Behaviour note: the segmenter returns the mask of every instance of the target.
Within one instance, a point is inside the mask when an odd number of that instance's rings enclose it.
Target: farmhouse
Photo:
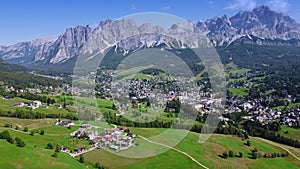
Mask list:
[[[23,107],[25,104],[22,102],[18,103],[17,103],[13,106],[16,107]]]
[[[63,120],[58,122],[54,125],[61,126],[66,126],[67,127],[71,125],[75,125],[74,124],[71,120]]]

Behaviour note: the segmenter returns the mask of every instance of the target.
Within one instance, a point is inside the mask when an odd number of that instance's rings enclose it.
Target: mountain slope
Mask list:
[[[123,49],[124,54],[133,49],[138,49],[144,47],[153,47],[161,44],[165,44],[181,48],[185,47],[182,41],[189,42],[190,37],[186,37],[185,32],[195,33],[200,32],[207,36],[208,39],[202,39],[202,45],[227,46],[232,45],[249,44],[279,46],[300,46],[300,25],[294,20],[288,16],[271,10],[266,6],[261,6],[250,11],[242,11],[229,18],[225,15],[221,17],[215,17],[204,22],[195,22],[193,26],[186,23],[173,24],[171,28],[167,30],[157,26],[153,26],[149,24],[145,24],[138,26],[134,21],[125,19],[114,22],[110,20],[103,21],[94,29],[88,26],[78,26],[74,28],[69,28],[62,34],[56,38],[49,39],[45,40],[39,39],[27,42],[23,42],[13,45],[5,47],[0,47],[0,57],[10,63],[23,64],[21,65],[30,66],[34,65],[39,68],[48,67],[55,64],[60,65],[74,57],[78,56],[79,52],[92,52],[98,49],[107,46],[113,46],[115,41],[119,41],[117,46]],[[166,33],[172,37],[162,36]],[[141,36],[130,37],[137,34]]]
[[[19,65],[13,64],[9,64],[2,59],[0,57],[0,71],[13,72],[19,72],[28,71],[29,69],[25,67]]]
[[[0,57],[5,60],[6,60],[10,63],[13,63],[26,65],[33,62],[42,61],[41,64],[46,64],[50,63],[53,64],[61,62],[70,58],[78,54],[78,53],[81,48],[85,43],[87,41],[88,37],[91,32],[91,28],[88,26],[78,26],[74,28],[68,28],[63,34],[58,37],[44,40],[45,39],[37,39],[32,41],[19,43],[0,49]]]

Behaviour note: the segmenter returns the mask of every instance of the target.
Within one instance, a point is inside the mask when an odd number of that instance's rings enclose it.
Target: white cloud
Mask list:
[[[253,9],[257,6],[257,2],[254,0],[233,0],[228,6],[223,9],[230,10],[246,11],[251,11]]]
[[[284,13],[288,12],[290,5],[286,0],[270,0],[266,2],[266,4],[269,8],[278,12],[280,12]]]

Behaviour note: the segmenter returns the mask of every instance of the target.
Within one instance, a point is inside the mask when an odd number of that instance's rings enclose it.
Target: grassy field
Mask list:
[[[16,97],[12,99],[7,99],[9,100],[1,98],[0,99],[0,110],[7,112],[8,111],[14,111],[16,108],[14,106],[15,103],[22,102],[29,102],[30,100],[25,99]]]
[[[251,69],[243,68],[241,69],[237,69],[230,71],[230,73],[235,74],[244,74],[250,71],[251,71]]]
[[[287,106],[288,108],[292,108],[296,106],[300,106],[300,102],[296,103],[292,103]],[[278,109],[282,110],[286,107],[284,106],[279,106],[275,107],[272,107],[273,111],[275,109]]]
[[[2,127],[6,124],[11,124],[14,129],[17,125],[20,128],[28,127],[31,131],[31,129],[35,129],[39,128],[48,127],[54,125],[56,121],[55,119],[22,119],[14,118],[4,117],[0,117],[0,126]]]
[[[5,130],[8,130],[14,138],[15,137],[20,137],[27,143],[25,144],[29,143],[30,145],[34,145],[41,148],[45,148],[48,143],[51,143],[55,145],[57,144],[60,146],[65,146],[69,147],[70,150],[72,150],[78,146],[82,145],[83,146],[89,146],[89,141],[81,140],[77,138],[73,138],[68,136],[62,135],[59,134],[54,136],[52,134],[51,136],[47,135],[40,135],[37,133],[32,136],[27,133],[13,131],[11,130],[1,128],[0,131],[1,132]],[[46,134],[47,134],[46,130],[45,133]]]
[[[228,88],[229,92],[233,93],[232,94],[237,96],[238,97],[243,97],[248,95],[249,89],[247,88]]]
[[[288,167],[291,168],[300,168],[300,162],[290,156],[283,158],[268,159],[260,158],[255,160],[250,158],[250,151],[255,148],[260,152],[269,153],[275,152],[280,153],[285,152],[283,149],[279,148],[255,138],[251,138],[251,147],[246,146],[242,140],[234,136],[218,135],[213,135],[209,140],[204,143],[198,143],[199,135],[195,133],[190,133],[174,148],[176,148],[187,153],[200,162],[210,168],[272,168],[279,169]],[[98,161],[103,164],[104,164],[110,168],[179,168],[199,168],[196,163],[195,163],[185,156],[173,150],[170,150],[164,153],[154,157],[144,158],[139,159],[125,158],[108,152],[104,150],[98,150],[85,154],[86,159],[94,162]],[[132,132],[148,137],[162,133],[165,129],[149,129],[129,128]],[[229,149],[233,151],[235,155],[241,152],[244,154],[243,158],[236,157],[225,159],[218,157],[225,151],[229,151]],[[289,147],[295,151],[300,151],[294,148]],[[154,150],[156,146],[153,145]]]
[[[79,126],[71,126],[71,127],[69,130],[67,127],[61,126],[51,126],[47,127],[39,128],[32,131],[37,132],[41,131],[39,130],[44,130],[46,134],[67,134],[73,132],[79,128]]]
[[[25,106],[18,108],[14,107],[14,103],[15,104],[19,102],[31,102],[33,101],[21,98],[15,97],[15,98],[7,100],[0,98],[0,110],[6,112],[10,111],[13,112],[17,109],[22,110],[28,110],[26,106]],[[46,114],[61,114],[59,115],[64,116],[68,113],[69,113],[66,109],[60,108],[60,109],[55,107],[54,105],[50,105],[48,108],[44,108],[40,107],[33,110],[31,111],[34,112],[38,112]],[[44,104],[42,105],[47,105],[45,104]]]
[[[0,147],[1,151],[0,156],[1,159],[0,164],[1,168],[10,169],[8,168],[41,169],[45,168],[46,169],[51,168],[55,169],[62,168],[76,169],[87,168],[86,166],[76,161],[76,157],[75,159],[64,153],[58,153],[58,157],[57,159],[50,156],[53,154],[53,150],[49,150],[45,149],[47,143],[57,144],[62,145],[69,145],[70,148],[74,148],[76,145],[83,144],[87,143],[82,143],[78,140],[73,141],[68,138],[64,136],[49,136],[36,134],[33,136],[31,136],[27,133],[18,132],[10,130],[8,130],[12,137],[18,137],[22,138],[26,145],[25,147],[21,148],[18,147],[14,144],[10,144],[5,140],[0,140]],[[0,132],[4,131],[6,129],[0,129]]]
[[[294,139],[300,140],[300,130],[298,129],[293,128],[285,126],[281,126],[281,130],[279,132],[280,134],[286,137],[288,137]]]
[[[265,153],[282,153],[286,151],[258,138],[250,138],[251,146],[246,146],[245,141],[235,136],[223,135],[213,135],[204,143],[199,143],[199,134],[190,132],[175,148],[188,154],[201,163],[210,168],[270,168],[274,169],[289,168],[300,168],[300,162],[291,156],[283,158],[266,159],[260,158],[255,160],[250,158],[250,151],[255,148],[260,152]],[[0,166],[6,168],[86,168],[87,166],[81,164],[74,159],[63,153],[58,153],[58,159],[51,157],[53,150],[44,149],[47,143],[57,144],[67,146],[72,149],[79,145],[83,145],[88,146],[88,142],[78,139],[60,135],[54,136],[36,134],[32,137],[27,133],[25,133],[8,130],[13,137],[20,137],[25,141],[26,145],[23,149],[10,144],[4,140],[0,140],[1,158]],[[169,169],[184,168],[200,168],[198,165],[186,156],[174,150],[169,150],[159,155],[147,158],[129,158],[101,149],[98,149],[84,154],[85,161],[93,163],[98,162],[112,169],[125,169],[129,168],[134,169],[171,168]],[[3,121],[13,121],[19,125],[28,125],[36,129],[33,131],[38,131],[42,129],[49,134],[70,133],[78,127],[74,126],[70,129],[64,127],[52,126],[44,126],[42,120],[38,120],[34,121],[8,118],[0,118]],[[129,151],[134,150],[145,154],[154,152],[160,149],[165,149],[165,147],[144,141],[138,137],[135,142],[139,145],[118,153],[124,155]],[[131,132],[148,138],[163,133],[167,129],[159,128],[129,128]],[[240,151],[244,154],[243,158],[236,157],[225,159],[221,158],[222,153],[229,150],[233,151],[236,156]],[[300,150],[289,146],[283,146],[298,156],[300,156]],[[162,140],[154,140],[163,144],[166,141]],[[289,130],[293,135],[291,128],[283,128],[283,130]],[[6,130],[2,128],[0,132]]]
[[[226,65],[225,66],[225,70],[230,73],[233,74],[243,74],[248,72],[252,70],[251,69],[243,68],[238,68],[238,66],[232,62],[231,62]]]
[[[0,164],[1,168],[10,169],[22,169],[50,169],[48,168],[55,169],[61,169],[59,168],[68,169],[78,169],[87,168],[87,167],[78,162],[74,158],[70,158],[67,154],[60,153],[58,154],[58,158],[54,158],[50,156],[53,154],[53,150],[47,150],[43,148],[38,147],[34,147],[33,145],[28,142],[26,142],[26,147],[22,148],[16,147],[16,145],[9,144],[6,140],[0,140],[0,147],[1,151],[0,156],[1,159]]]
[[[241,81],[246,82],[247,81],[247,77],[243,77],[239,78],[235,78],[237,79],[231,78],[227,81],[229,82]]]

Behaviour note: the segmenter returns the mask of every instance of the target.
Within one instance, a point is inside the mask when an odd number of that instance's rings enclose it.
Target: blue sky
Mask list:
[[[259,5],[268,5],[273,9],[288,14],[298,22],[300,22],[300,0],[183,0],[126,0],[85,0],[87,1],[79,0],[3,0],[1,3],[0,17],[1,15],[0,30],[0,45],[9,45],[17,42],[26,41],[42,37],[47,37],[56,36],[64,32],[67,27],[74,27],[78,25],[88,25],[96,26],[101,20],[112,19],[117,19],[121,17],[135,13],[146,12],[159,12],[168,13],[186,19],[194,21],[199,20],[205,20],[217,16],[221,16],[225,14],[231,16],[241,10],[250,10]]]

